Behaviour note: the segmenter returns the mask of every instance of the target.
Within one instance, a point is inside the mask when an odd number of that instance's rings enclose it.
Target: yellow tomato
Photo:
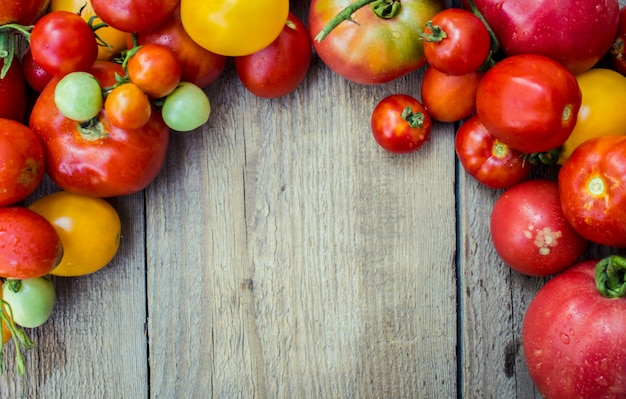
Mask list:
[[[608,135],[626,135],[626,77],[613,70],[602,68],[593,68],[576,76],[582,95],[582,102],[574,129],[564,144],[558,163],[563,164],[577,147],[585,141],[593,137]]]
[[[279,35],[286,23],[289,11],[289,0],[283,0],[185,0],[181,0],[180,9],[180,15],[183,26],[190,37],[199,45],[216,54],[227,56],[240,56],[252,54],[266,47],[274,41]]]
[[[28,207],[43,216],[53,225],[59,235],[64,248],[63,258],[57,267],[52,270],[50,274],[61,276],[79,276],[88,274],[98,271],[109,263],[117,253],[119,246],[121,234],[121,221],[119,215],[113,206],[104,199],[73,194],[61,191],[43,197],[32,204]]]
[[[112,27],[107,26],[97,29],[96,33],[108,46],[99,45],[98,50],[98,60],[110,60],[121,53],[122,51],[127,49],[127,33],[116,29]],[[51,0],[50,7],[51,11],[64,10],[64,11],[78,12],[84,6],[80,16],[87,22],[91,17],[96,15],[92,7],[90,0]],[[92,22],[94,26],[102,23],[101,19],[97,18]]]

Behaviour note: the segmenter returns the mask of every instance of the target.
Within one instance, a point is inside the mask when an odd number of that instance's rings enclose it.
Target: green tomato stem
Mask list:
[[[21,349],[32,349],[35,345],[35,344],[22,329],[15,324],[12,311],[10,304],[3,299],[0,299],[0,325],[3,321],[11,333],[16,349],[16,366],[18,371],[18,375],[21,376],[25,375],[26,371],[26,364]],[[2,342],[1,331],[0,334],[0,375],[2,372]]]
[[[411,107],[407,106],[403,111],[401,115],[402,118],[409,123],[410,128],[420,128],[423,126],[425,119],[425,115],[422,113],[414,113]]]
[[[329,21],[320,32],[316,35],[314,40],[320,42],[335,28],[344,21],[355,22],[352,18],[353,13],[366,5],[370,4],[371,9],[379,18],[389,19],[393,18],[399,12],[400,6],[400,0],[358,0],[345,8]]]
[[[424,41],[438,43],[447,38],[446,32],[438,25],[433,25],[431,21],[426,22],[426,26],[430,29],[431,33],[420,32],[419,35]]]
[[[626,258],[620,256],[614,255],[605,258],[598,262],[595,269],[595,276],[596,286],[600,294],[607,298],[621,298],[626,297]]]
[[[486,28],[489,33],[491,40],[491,47],[490,52],[485,62],[478,70],[484,71],[492,67],[495,63],[493,57],[499,52],[500,48],[499,42],[494,32],[480,11],[475,4],[474,0],[467,0],[470,7],[470,11],[480,19]]]

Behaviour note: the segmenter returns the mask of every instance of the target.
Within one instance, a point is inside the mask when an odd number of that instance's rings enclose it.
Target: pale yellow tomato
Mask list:
[[[89,274],[100,270],[112,260],[118,251],[121,234],[121,221],[119,215],[114,207],[104,199],[68,193],[63,190],[43,197],[31,204],[29,208],[44,217],[53,225],[61,240],[64,250],[63,257],[58,265],[49,274],[61,276],[77,276]]]
[[[577,147],[585,141],[593,137],[609,135],[626,135],[626,77],[613,70],[602,68],[593,68],[576,76],[582,95],[582,102],[574,129],[564,144],[558,163],[563,164]]]
[[[98,60],[102,60],[106,61],[112,59],[123,51],[127,49],[127,33],[109,26],[97,29],[96,33],[108,46],[98,45]],[[84,5],[84,7],[81,12],[81,17],[87,22],[91,17],[96,15],[92,7],[90,0],[51,0],[50,5],[51,11],[64,10],[78,13]],[[101,19],[97,18],[92,22],[94,26],[102,23]]]

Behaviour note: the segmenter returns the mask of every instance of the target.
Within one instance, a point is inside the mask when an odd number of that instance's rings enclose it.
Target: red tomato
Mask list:
[[[0,277],[7,278],[22,279],[35,278],[48,274],[61,260],[63,253],[62,243],[54,227],[42,216],[27,208],[19,206],[0,207]]]
[[[108,119],[113,126],[124,129],[138,129],[144,126],[149,121],[152,111],[150,102],[147,96],[141,88],[132,82],[128,82],[115,87],[106,97],[104,104],[104,110]]]
[[[157,99],[164,97],[172,92],[180,82],[182,70],[180,63],[173,52],[167,47],[154,43],[148,43],[139,47],[137,51],[130,56],[127,62],[127,72],[131,82],[135,84],[143,90],[149,97]]]
[[[419,34],[428,20],[445,8],[445,2],[441,0],[416,0],[399,2],[395,1],[387,2],[383,6],[374,9],[369,6],[359,6],[359,2],[347,2],[343,0],[311,0],[308,23],[310,34],[314,38],[312,42],[316,53],[329,68],[346,79],[363,84],[379,84],[391,81],[422,67],[425,63],[423,43]],[[344,20],[328,32],[330,22],[347,7],[353,7],[347,15],[343,14]]]
[[[116,1],[104,0],[91,0],[92,6],[96,14],[105,23],[123,32],[140,32],[154,28],[169,18],[179,4],[181,0],[155,0],[151,1],[139,0],[120,0]]]
[[[17,1],[13,0],[0,0],[0,25],[4,25],[8,23],[15,23],[26,26],[30,25],[34,22],[36,18],[43,14],[47,8],[51,0],[21,0]]]
[[[410,96],[402,94],[394,94],[384,98],[377,104],[372,113],[371,120],[371,128],[375,139],[380,146],[388,151],[396,153],[409,153],[419,150],[430,137],[432,122],[429,115],[421,103],[416,99]]]
[[[620,9],[618,29],[609,53],[609,57],[614,68],[623,75],[626,75],[626,5]]]
[[[457,131],[455,138],[455,151],[464,169],[473,177],[482,184],[490,188],[499,189],[510,187],[521,182],[528,177],[533,168],[531,162],[525,162],[521,152],[511,148],[493,137],[480,121],[476,114],[462,124]]]
[[[626,178],[626,136],[602,136],[590,139],[578,146],[559,170],[558,181],[564,215],[570,224],[583,236],[589,240],[603,245],[619,247],[626,247]]]
[[[540,394],[546,399],[581,399],[626,398],[626,297],[606,298],[597,289],[594,274],[598,260],[587,260],[574,265],[545,284],[532,300],[525,314],[522,327],[522,346],[529,374]],[[607,274],[606,267],[612,268],[611,273],[623,276],[617,279],[620,286],[624,287],[624,258],[615,257],[601,261],[599,268],[600,275]]]
[[[428,66],[423,76],[421,87],[421,98],[422,102],[428,111],[432,119],[442,122],[454,122],[459,121],[468,117],[475,112],[475,107],[476,91],[479,83],[484,73],[477,71],[471,72],[465,75],[448,75],[431,66]]]
[[[427,62],[433,67],[444,73],[451,75],[464,75],[478,70],[487,60],[491,51],[491,37],[486,27],[478,17],[469,11],[459,8],[448,8],[436,14],[427,24],[422,35],[424,42],[424,52]]]
[[[21,66],[17,59],[14,58],[11,63],[4,78],[0,78],[0,118],[5,118],[14,120],[20,122],[24,122],[27,106],[27,86],[26,81],[22,72]],[[0,60],[0,65],[4,65],[4,60]]]
[[[53,75],[49,73],[38,64],[37,64],[33,58],[29,46],[22,55],[21,64],[25,80],[28,84],[35,92],[40,93],[51,79]]]
[[[43,142],[46,154],[46,170],[53,181],[61,188],[71,193],[101,197],[110,197],[131,194],[142,190],[155,178],[163,165],[169,141],[170,130],[164,122],[159,112],[153,112],[147,124],[140,129],[132,130],[114,127],[103,112],[87,124],[81,124],[64,117],[59,111],[54,102],[54,91],[59,78],[55,77],[39,96],[31,113],[30,126]],[[90,71],[99,81],[104,88],[115,84],[115,73],[123,77],[124,71],[120,65],[110,62],[98,61]]]
[[[30,50],[33,58],[38,65],[52,75],[59,76],[75,71],[87,71],[94,63],[98,54],[98,46],[94,33],[88,23],[77,14],[67,11],[55,11],[44,15],[33,27],[30,39]]]
[[[24,199],[36,189],[43,178],[45,168],[44,149],[37,136],[26,126],[16,121],[0,118],[0,188],[0,206],[15,204]]]
[[[245,87],[251,92],[259,97],[274,98],[286,95],[294,91],[304,79],[309,69],[312,57],[312,47],[307,27],[294,15],[290,12],[285,26],[276,40],[267,47],[255,53],[246,56],[234,57],[234,63],[238,76]]]
[[[215,81],[221,75],[225,68],[228,60],[228,57],[210,52],[199,45],[186,33],[181,22],[179,8],[176,8],[175,12],[163,23],[152,29],[140,32],[136,34],[137,43],[141,45],[149,43],[155,43],[167,47],[174,52],[180,63],[182,68],[182,73],[181,80],[193,83],[199,87],[204,88]],[[133,47],[132,43],[129,43],[129,48]]]
[[[568,223],[563,215],[557,183],[553,180],[539,179],[530,179],[513,186],[505,191],[496,201],[493,207],[490,220],[490,233],[495,250],[505,263],[514,270],[526,275],[535,276],[548,276],[562,271],[573,264],[583,252],[588,243]]]
[[[569,136],[576,123],[582,97],[576,78],[562,65],[547,57],[531,54],[525,54],[505,58],[487,71],[477,89],[476,102],[476,110],[484,124],[496,138],[511,147],[526,153],[543,152],[553,150],[561,146]]]

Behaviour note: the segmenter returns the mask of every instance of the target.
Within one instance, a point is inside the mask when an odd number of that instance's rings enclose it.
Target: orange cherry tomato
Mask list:
[[[177,86],[180,83],[182,71],[181,65],[174,53],[168,48],[162,45],[154,43],[148,43],[143,45],[133,54],[129,58],[127,64],[127,70],[128,76],[132,82],[141,88],[149,97],[156,98],[161,98],[171,93]]]
[[[129,82],[116,87],[108,94],[105,100],[104,107],[105,112],[110,122],[117,127],[127,129],[136,129],[140,128],[146,124],[150,118],[151,114],[151,106],[147,96],[140,87],[133,83]]]

